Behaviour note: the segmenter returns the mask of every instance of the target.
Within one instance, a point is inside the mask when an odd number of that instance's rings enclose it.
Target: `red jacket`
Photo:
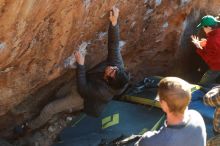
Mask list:
[[[203,50],[199,49],[196,50],[196,51],[203,59],[208,65],[210,69],[216,71],[220,71],[220,29],[216,29],[211,32],[207,34],[207,43],[205,47],[203,47]]]

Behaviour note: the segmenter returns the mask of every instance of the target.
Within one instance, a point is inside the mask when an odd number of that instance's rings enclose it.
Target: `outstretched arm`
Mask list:
[[[85,57],[86,56],[84,56],[78,51],[74,52],[74,54],[76,59],[77,65],[77,75],[76,73],[77,79],[77,85],[78,91],[80,94],[80,95],[84,97],[85,96],[84,94],[86,93],[87,85],[86,72],[84,63]]]
[[[119,27],[118,23],[119,9],[118,9],[115,7],[114,6],[112,11],[110,11],[110,18],[109,16],[110,22],[111,22],[109,26],[108,37],[108,56],[107,61],[111,64],[109,65],[115,66],[124,67],[123,61],[122,58],[120,51],[119,44]]]

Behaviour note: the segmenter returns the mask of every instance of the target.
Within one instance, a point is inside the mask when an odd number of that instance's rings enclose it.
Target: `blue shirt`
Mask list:
[[[189,118],[186,123],[182,123],[178,125],[174,125],[170,126],[165,124],[161,127],[159,131],[149,131],[145,133],[142,137],[135,145],[136,146],[205,146],[206,144],[206,130],[203,118],[202,117],[197,111],[193,110],[188,110]]]

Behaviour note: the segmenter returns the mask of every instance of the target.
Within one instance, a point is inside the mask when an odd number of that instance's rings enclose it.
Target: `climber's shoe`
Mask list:
[[[28,122],[26,122],[20,125],[15,126],[14,130],[13,128],[14,134],[16,134],[18,136],[23,136],[27,133],[31,131],[31,130],[28,126]]]

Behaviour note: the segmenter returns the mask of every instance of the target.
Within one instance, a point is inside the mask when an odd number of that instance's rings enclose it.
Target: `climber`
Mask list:
[[[198,30],[202,28],[207,36],[207,39],[203,39],[199,40],[199,38],[197,36],[193,35],[191,36],[192,40],[192,41],[197,48],[196,52],[197,52],[208,65],[209,66],[209,70],[205,73],[199,83],[200,84],[204,86],[208,86],[211,84],[215,83],[219,83],[220,75],[220,29],[218,28],[218,24],[220,21],[219,21],[214,17],[210,15],[205,15],[201,20],[201,21],[197,27]]]
[[[136,144],[136,146],[206,146],[206,129],[204,121],[201,115],[197,111],[193,110],[188,110],[188,106],[190,102],[191,98],[191,87],[189,83],[179,78],[175,77],[164,77],[159,83],[158,93],[159,97],[160,104],[162,109],[166,114],[166,120],[160,130],[156,131],[149,131],[143,134],[143,135],[140,139]]]
[[[79,93],[84,100],[84,109],[87,114],[95,116],[98,116],[105,106],[112,98],[115,95],[122,93],[126,87],[129,80],[129,74],[125,71],[123,62],[119,47],[119,26],[117,20],[118,20],[119,10],[113,6],[113,11],[110,12],[110,19],[111,23],[109,28],[108,47],[108,53],[107,60],[99,64],[91,70],[86,73],[85,74],[84,57],[78,51],[74,53],[78,64],[77,75],[77,84]]]
[[[108,54],[107,59],[88,71],[86,71],[84,63],[85,57],[79,51],[73,52],[76,59],[77,65],[77,88],[75,85],[72,89],[72,93],[62,99],[56,100],[49,104],[44,107],[39,116],[35,119],[16,128],[16,129],[22,133],[26,129],[35,129],[40,127],[44,125],[54,114],[71,109],[74,111],[77,111],[83,109],[87,114],[95,117],[99,116],[107,104],[113,97],[113,96],[121,94],[127,86],[130,78],[129,74],[125,70],[124,65],[120,51],[119,44],[119,25],[118,23],[119,9],[114,6],[111,12],[110,10],[110,23],[108,35]],[[76,92],[78,87],[78,93]]]

